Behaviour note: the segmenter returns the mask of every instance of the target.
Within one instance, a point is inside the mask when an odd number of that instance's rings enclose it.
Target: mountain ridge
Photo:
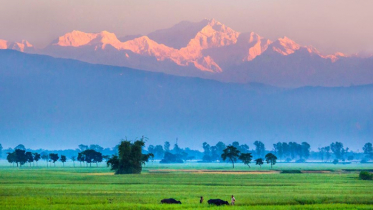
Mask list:
[[[14,47],[0,42],[0,47],[4,49],[18,49],[25,52],[49,55],[56,57],[77,59],[85,62],[109,65],[124,66],[133,68],[167,73],[177,75],[216,79],[220,81],[231,82],[261,82],[277,86],[328,85],[326,80],[313,81],[311,77],[323,78],[326,74],[332,82],[336,76],[339,81],[332,85],[345,85],[350,83],[363,84],[373,81],[373,72],[366,74],[366,68],[373,68],[372,56],[347,56],[339,52],[325,56],[312,46],[302,46],[285,36],[273,41],[265,38],[253,32],[249,33],[240,33],[213,19],[205,19],[196,23],[185,21],[167,29],[161,29],[143,36],[135,35],[128,38],[119,38],[113,33],[105,31],[97,33],[87,33],[76,30],[65,34],[43,49],[35,49],[31,46],[24,50],[25,47]],[[335,68],[341,66],[337,63],[349,62],[340,69],[341,74],[352,71],[354,66],[367,61],[370,62],[369,66],[356,70],[356,74],[351,74],[352,77],[343,79],[339,77]],[[301,84],[291,85],[287,79],[275,81],[271,79],[288,73],[282,70],[289,69],[289,73],[301,76],[293,79],[302,81]],[[311,69],[310,65],[318,69],[312,69],[302,75],[302,69]],[[364,82],[359,76],[362,72],[368,80]],[[258,75],[262,69],[272,73]],[[360,63],[356,63],[356,58],[361,59]],[[304,64],[298,68],[299,63]],[[280,70],[278,66],[284,67]],[[271,67],[267,63],[272,63]],[[305,78],[310,75],[310,79]]]

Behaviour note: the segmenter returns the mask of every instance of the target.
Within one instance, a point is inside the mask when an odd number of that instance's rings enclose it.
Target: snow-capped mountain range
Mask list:
[[[230,82],[260,82],[273,85],[286,86],[321,85],[328,86],[373,83],[373,57],[363,58],[355,56],[347,56],[340,52],[330,55],[324,55],[311,46],[302,46],[287,37],[280,38],[273,41],[265,38],[253,32],[249,33],[240,33],[213,19],[206,19],[196,23],[184,21],[170,28],[156,31],[144,36],[134,36],[130,38],[119,38],[113,33],[105,31],[98,33],[87,33],[79,31],[72,31],[59,37],[44,49],[35,49],[28,41],[16,42],[8,42],[0,39],[0,49],[12,49],[24,52],[49,55],[55,57],[75,59],[91,63],[122,66],[183,76],[194,76]]]

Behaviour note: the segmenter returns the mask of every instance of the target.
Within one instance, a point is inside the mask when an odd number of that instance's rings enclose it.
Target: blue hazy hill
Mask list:
[[[121,138],[127,137],[131,139],[144,135],[148,137],[151,144],[161,144],[165,141],[169,141],[173,144],[177,136],[181,147],[200,148],[203,142],[215,143],[220,140],[227,143],[237,141],[251,145],[253,141],[258,140],[265,142],[268,149],[272,148],[272,143],[280,141],[309,141],[313,149],[335,141],[342,141],[347,146],[353,149],[361,149],[364,143],[373,139],[373,85],[342,87],[305,87],[294,89],[284,89],[255,83],[245,84],[223,83],[215,81],[189,77],[181,77],[120,67],[90,64],[74,60],[53,58],[48,56],[27,54],[9,50],[0,50],[0,143],[7,147],[22,143],[31,148],[70,148],[82,143],[88,144],[93,143],[111,147],[118,143]]]

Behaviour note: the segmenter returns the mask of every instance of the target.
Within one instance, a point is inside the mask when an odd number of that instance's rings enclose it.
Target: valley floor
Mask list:
[[[63,167],[34,167],[24,166],[20,169],[2,165],[0,169],[0,209],[102,209],[197,209],[202,208],[216,209],[217,207],[208,205],[207,200],[213,198],[219,198],[229,201],[232,194],[236,197],[236,205],[218,208],[226,209],[373,209],[373,181],[358,180],[358,168],[372,169],[373,164],[338,165],[326,164],[290,164],[278,163],[272,172],[267,166],[261,168],[255,167],[249,168],[239,163],[234,170],[229,164],[195,164],[163,165],[149,162],[141,175],[113,175],[108,168],[100,167],[84,168],[67,166]],[[161,199],[171,197],[181,201],[182,205],[174,205],[160,204]],[[280,169],[303,170],[301,174],[290,174],[280,173]],[[199,196],[203,196],[205,200],[203,204],[199,204]]]

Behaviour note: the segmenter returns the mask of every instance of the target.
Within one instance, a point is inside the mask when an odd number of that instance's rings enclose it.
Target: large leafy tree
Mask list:
[[[251,153],[241,153],[239,157],[239,158],[244,164],[248,165],[249,169],[250,167],[250,165],[249,165],[251,162],[253,157]]]
[[[234,163],[236,162],[240,155],[240,152],[236,147],[232,146],[228,146],[223,150],[223,154],[221,156],[223,161],[229,160],[232,164],[233,169],[234,167]]]
[[[142,169],[142,165],[148,162],[149,158],[153,156],[151,153],[147,154],[142,154],[142,149],[145,145],[144,138],[143,136],[141,139],[134,142],[127,141],[122,141],[118,147],[118,156],[114,155],[107,162],[107,166],[111,166],[111,170],[114,170],[116,174],[137,174],[141,173]]]
[[[270,163],[271,165],[271,169],[272,167],[272,166],[276,164],[277,157],[273,154],[271,153],[267,153],[269,154],[266,154],[265,158],[267,163]]]
[[[7,159],[9,163],[16,163],[18,168],[19,165],[20,166],[24,165],[27,161],[28,160],[26,154],[25,150],[18,149],[14,149],[16,150],[8,154]]]

